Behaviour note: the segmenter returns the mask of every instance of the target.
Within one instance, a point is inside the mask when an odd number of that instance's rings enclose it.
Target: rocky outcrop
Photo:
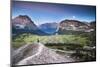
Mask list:
[[[86,22],[77,21],[77,20],[68,20],[69,19],[60,22],[59,26],[58,26],[58,30],[57,33],[59,33],[59,34],[75,34],[76,33],[77,34],[77,33],[90,32],[94,30],[93,27],[91,27],[91,23],[86,23]],[[93,26],[93,25],[92,25]]]
[[[75,20],[64,20],[63,22],[62,20],[59,26],[59,28],[65,29],[68,30],[72,30],[81,31],[89,29],[89,26],[86,24],[82,22]]]
[[[26,15],[18,15],[20,16],[16,17],[12,20],[12,24],[15,28],[20,29],[26,29],[33,30],[37,29],[37,27],[31,19],[32,18],[30,18]]]

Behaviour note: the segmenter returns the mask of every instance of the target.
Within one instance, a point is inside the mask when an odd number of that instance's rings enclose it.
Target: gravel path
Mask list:
[[[26,48],[24,48],[24,50],[23,50],[24,52],[23,52],[24,54],[22,56],[21,60],[20,60],[17,62],[15,64],[17,65],[29,65],[29,64],[47,64],[47,63],[62,63],[62,62],[73,62],[74,60],[68,56],[68,57],[65,57],[65,56],[58,54],[55,51],[47,47],[45,47],[43,44],[40,43],[33,44],[31,45],[31,49],[29,48],[28,51],[25,50]],[[21,54],[22,52],[19,51]],[[26,46],[29,47],[29,46]],[[19,49],[20,49],[20,48]],[[30,50],[29,49],[30,49]],[[25,51],[24,50],[25,50]]]

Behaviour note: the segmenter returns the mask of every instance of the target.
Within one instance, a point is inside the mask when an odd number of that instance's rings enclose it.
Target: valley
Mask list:
[[[15,58],[13,59],[12,58],[13,62],[12,63],[20,65],[21,64],[25,64],[23,65],[30,64],[34,64],[39,63],[37,64],[52,63],[71,62],[73,62],[95,61],[96,57],[96,38],[95,39],[96,35],[95,31],[96,29],[95,21],[88,23],[87,24],[83,22],[75,20],[64,20],[58,23],[45,23],[38,26],[33,22],[29,16],[25,15],[19,15],[19,16],[13,19],[12,22],[12,45],[11,45],[14,52],[13,53]],[[44,51],[41,53],[42,50],[46,50],[47,50],[47,54],[44,54]],[[40,47],[37,45],[43,45],[43,46],[44,49],[41,48],[43,47],[38,48],[37,47]],[[52,59],[51,56],[53,52],[53,56],[57,56],[57,58],[53,57]],[[40,60],[37,62],[33,61],[35,60]],[[58,58],[61,58],[61,60],[56,59]],[[20,59],[16,59],[16,57],[20,57],[18,58]],[[36,57],[34,53],[35,51],[36,55]],[[43,58],[45,57],[50,57],[48,58]],[[65,58],[67,60],[62,60]],[[38,52],[37,53],[37,48],[38,50]],[[35,56],[36,58],[33,57]],[[34,60],[31,59],[33,58]],[[51,58],[52,60],[49,59]],[[52,61],[54,60],[55,62]],[[44,61],[43,63],[41,62]],[[32,48],[33,47],[35,48]],[[16,56],[15,55],[16,53]],[[14,60],[15,59],[15,61]]]

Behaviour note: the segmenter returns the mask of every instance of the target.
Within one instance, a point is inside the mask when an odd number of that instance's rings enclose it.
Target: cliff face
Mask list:
[[[32,18],[30,18],[26,15],[19,15],[19,16],[14,18],[12,21],[12,25],[17,29],[26,29],[33,30],[37,29],[37,27],[31,19]]]
[[[18,16],[13,19],[12,20],[12,33],[16,35],[16,34],[25,33],[30,33],[40,35],[46,35],[46,33],[45,33],[38,28],[31,19],[31,18],[26,15],[20,15]]]
[[[76,33],[87,32],[93,31],[93,29],[91,27],[91,23],[87,23],[89,24],[75,20],[63,20],[65,21],[61,21],[58,28],[59,28],[58,31],[59,34],[67,34],[70,33],[68,34],[74,33],[72,34]],[[93,23],[92,22],[92,24],[93,24]]]
[[[88,29],[90,27],[88,25],[79,21],[75,20],[64,20],[63,22],[62,20],[59,27],[62,29],[71,30],[80,31]]]

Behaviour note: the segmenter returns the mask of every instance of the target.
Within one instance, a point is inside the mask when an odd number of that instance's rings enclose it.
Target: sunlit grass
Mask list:
[[[14,38],[13,37],[12,46],[16,48],[17,48],[23,45],[28,43],[32,43],[37,42],[38,39],[41,43],[45,44],[48,43],[60,43],[73,44],[79,44],[84,46],[85,44],[86,46],[89,41],[86,37],[82,37],[77,35],[57,35],[45,36],[41,36],[29,34],[22,34],[18,36]]]

